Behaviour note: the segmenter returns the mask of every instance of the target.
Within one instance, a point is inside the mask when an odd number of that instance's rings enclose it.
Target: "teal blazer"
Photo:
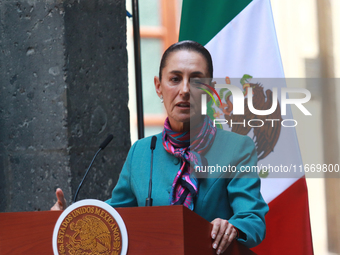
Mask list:
[[[265,221],[265,215],[268,211],[268,206],[264,201],[260,192],[260,180],[257,173],[249,173],[243,172],[241,166],[257,166],[257,156],[255,146],[251,138],[226,131],[218,129],[214,142],[210,149],[205,155],[210,167],[206,170],[212,170],[215,165],[215,172],[204,173],[206,178],[199,178],[199,189],[195,204],[194,211],[210,222],[216,218],[226,219],[245,234],[244,240],[239,237],[238,241],[250,248],[256,246],[264,239],[266,230]],[[145,206],[145,201],[148,195],[151,153],[150,147],[151,136],[138,141],[131,147],[117,184],[113,190],[111,199],[105,201],[113,207],[122,207]],[[169,196],[173,181],[180,167],[180,160],[167,152],[163,149],[162,134],[158,134],[156,146],[154,152],[152,197],[154,206],[164,206],[169,205]],[[231,175],[221,170],[217,171],[218,166],[223,167],[233,166],[235,172]]]

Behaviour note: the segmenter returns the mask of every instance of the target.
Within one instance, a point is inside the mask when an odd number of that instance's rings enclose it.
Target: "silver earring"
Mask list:
[[[164,102],[163,97],[162,95],[160,98],[161,99],[161,103],[163,103]]]

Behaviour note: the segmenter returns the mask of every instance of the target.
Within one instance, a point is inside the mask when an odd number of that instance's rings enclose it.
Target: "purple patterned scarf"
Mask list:
[[[194,209],[194,200],[198,193],[199,184],[197,178],[192,174],[194,170],[195,166],[207,166],[208,164],[207,159],[202,155],[209,150],[214,140],[216,134],[216,130],[210,118],[206,116],[203,122],[195,128],[191,129],[191,137],[192,142],[190,145],[190,132],[176,132],[171,130],[168,118],[165,120],[163,134],[162,132],[163,140],[163,145],[166,151],[178,158],[181,159],[181,166],[174,180],[170,194],[170,205],[177,205],[182,204],[192,210]]]

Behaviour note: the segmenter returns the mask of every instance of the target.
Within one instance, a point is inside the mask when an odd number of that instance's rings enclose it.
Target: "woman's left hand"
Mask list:
[[[237,236],[237,232],[234,226],[226,220],[220,219],[221,218],[217,218],[210,222],[214,225],[213,226],[211,234],[212,238],[212,239],[216,240],[213,243],[213,248],[217,250],[216,254],[220,254],[224,252],[231,243]]]

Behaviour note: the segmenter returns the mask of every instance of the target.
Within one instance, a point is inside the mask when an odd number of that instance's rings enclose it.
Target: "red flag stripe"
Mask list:
[[[272,201],[269,204],[269,211],[266,217],[266,227],[267,225],[266,237],[262,243],[251,250],[260,255],[273,255],[271,254],[280,255],[312,255],[313,253],[312,241],[308,202],[307,187],[305,177],[299,179]]]

